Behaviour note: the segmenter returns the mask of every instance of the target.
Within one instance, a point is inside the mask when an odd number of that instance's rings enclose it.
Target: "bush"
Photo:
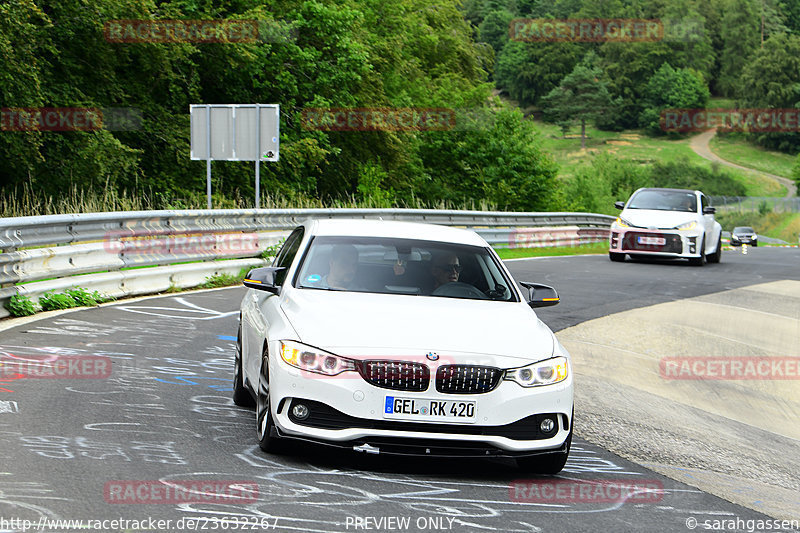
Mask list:
[[[644,108],[639,117],[640,125],[653,135],[664,135],[660,121],[662,109],[704,109],[709,99],[710,94],[702,75],[698,72],[688,68],[673,69],[668,63],[664,63],[650,79],[646,87],[643,101]]]
[[[36,313],[36,309],[34,303],[27,296],[19,294],[14,294],[6,304],[6,306],[12,317],[19,317],[32,315]]]
[[[65,290],[67,296],[71,296],[78,306],[96,306],[98,302],[94,295],[98,294],[96,290],[93,295],[85,289],[77,287]]]
[[[590,212],[608,214],[617,214],[613,204],[618,200],[625,200],[638,188],[652,185],[651,178],[647,168],[632,161],[618,158],[610,154],[602,153],[593,158],[590,164],[579,167],[574,175],[565,183],[564,208],[569,211]]]
[[[242,268],[238,274],[221,274],[207,277],[205,282],[196,287],[200,289],[216,288],[221,287],[237,285],[241,283],[249,271],[249,268]]]
[[[73,297],[68,294],[56,294],[51,291],[46,293],[39,298],[39,303],[43,311],[47,311],[59,309],[66,309],[76,307],[79,305]]]
[[[712,168],[693,164],[685,156],[675,161],[654,163],[651,171],[653,186],[658,187],[681,188],[703,191],[708,196],[746,196],[746,187],[736,180],[727,172],[721,169],[720,165],[712,165]]]
[[[285,242],[286,238],[281,238],[278,242],[265,248],[261,253],[260,256],[262,259],[266,259],[275,257]]]

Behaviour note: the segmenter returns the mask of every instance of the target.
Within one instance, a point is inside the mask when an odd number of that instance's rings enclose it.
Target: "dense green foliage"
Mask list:
[[[592,52],[585,56],[583,61],[575,67],[571,73],[564,77],[560,84],[541,100],[545,109],[545,116],[560,124],[565,131],[574,122],[579,122],[581,126],[581,136],[582,148],[585,148],[585,133],[587,121],[595,120],[613,108],[618,107],[621,102],[613,102],[608,91],[608,87],[601,70],[596,64],[596,57]]]
[[[19,294],[14,294],[5,305],[11,316],[16,317],[28,316],[36,313],[36,309],[34,303],[27,296]]]
[[[698,189],[709,195],[745,196],[744,185],[735,180],[727,173],[716,167],[709,168],[694,165],[685,159],[664,163],[656,163],[651,166],[643,166],[631,161],[618,159],[606,154],[602,154],[593,158],[589,164],[579,167],[574,177],[567,182],[565,193],[567,205],[569,210],[611,214],[617,213],[613,207],[614,201],[624,201],[639,187],[668,187]]]
[[[607,113],[598,113],[594,121],[599,128],[614,130],[643,127],[652,133],[658,133],[657,117],[662,109],[674,107],[688,108],[705,107],[709,94],[736,97],[739,107],[775,107],[792,108],[800,106],[798,56],[795,41],[800,38],[800,2],[775,0],[617,0],[598,2],[587,0],[472,0],[464,5],[465,15],[477,28],[485,28],[476,34],[496,49],[495,84],[523,107],[535,106],[547,114],[551,102],[544,99],[582,59],[589,51],[595,53],[612,98],[622,103]],[[651,42],[610,41],[606,42],[525,42],[521,40],[496,38],[498,21],[512,12],[514,19],[535,18],[574,19],[609,18],[659,19],[664,23],[665,37]],[[749,136],[756,143],[791,153],[800,152],[800,137],[790,133],[768,133]],[[669,64],[673,72],[664,72],[664,64]]]
[[[133,131],[53,132],[5,132],[0,137],[0,160],[5,162],[0,187],[7,192],[26,186],[34,192],[49,191],[57,195],[75,186],[123,191],[131,195],[153,194],[156,205],[170,205],[170,198],[204,190],[205,163],[189,159],[189,104],[271,102],[281,104],[281,161],[262,165],[262,192],[292,198],[368,198],[380,204],[420,200],[433,204],[449,197],[482,201],[489,190],[507,208],[543,209],[557,170],[539,148],[531,126],[518,115],[501,109],[490,99],[489,69],[493,60],[492,49],[473,40],[473,30],[453,0],[386,2],[346,0],[340,2],[243,0],[218,2],[127,0],[22,0],[0,6],[0,102],[9,107],[129,107],[142,111],[141,128]],[[458,126],[446,132],[337,132],[305,130],[299,119],[304,108],[379,107],[440,107],[483,111],[487,119],[473,123],[473,132]],[[259,42],[181,43],[141,42],[117,44],[104,38],[104,22],[119,19],[258,19],[274,30]],[[253,164],[218,162],[213,165],[214,191],[229,197],[253,197]],[[487,23],[484,30],[496,40],[503,37]]]
[[[640,116],[640,125],[653,135],[664,134],[660,123],[661,111],[665,109],[692,109],[705,108],[710,96],[709,91],[701,75],[692,69],[673,69],[669,63],[664,63],[660,68],[650,79],[645,89],[643,98],[644,108]]]
[[[51,292],[44,293],[39,299],[39,304],[42,310],[46,311],[72,308],[80,305],[73,297],[68,294],[57,293]]]
[[[657,115],[664,107],[703,107],[710,93],[735,97],[740,107],[800,107],[800,6],[785,0],[466,0],[202,0],[18,0],[0,3],[0,105],[4,108],[75,107],[134,109],[142,118],[134,129],[74,132],[0,131],[0,197],[62,198],[81,190],[106,191],[124,209],[128,198],[147,198],[136,205],[182,208],[181,198],[201,196],[205,188],[205,162],[190,160],[188,105],[195,103],[277,103],[281,105],[281,161],[260,166],[263,196],[294,203],[351,201],[375,205],[481,205],[514,210],[565,209],[568,196],[552,158],[544,153],[533,123],[492,95],[493,87],[504,91],[524,108],[532,107],[564,125],[575,119],[613,130],[642,127],[657,134]],[[665,38],[650,42],[522,42],[509,37],[509,28],[517,18],[617,18],[660,19],[665,22]],[[303,127],[302,110],[331,107],[444,108],[459,110],[455,127],[446,131],[320,131]],[[260,20],[260,38],[254,42],[112,42],[104,32],[107,22],[121,19]],[[215,207],[252,205],[254,182],[252,162],[214,162]],[[792,153],[800,152],[800,135],[789,133],[749,134],[756,143]]]

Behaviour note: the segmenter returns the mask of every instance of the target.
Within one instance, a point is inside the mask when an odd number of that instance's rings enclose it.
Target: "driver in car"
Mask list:
[[[432,264],[431,271],[434,282],[434,290],[447,283],[456,282],[459,280],[459,276],[462,270],[458,256],[452,253],[445,253],[435,258]]]

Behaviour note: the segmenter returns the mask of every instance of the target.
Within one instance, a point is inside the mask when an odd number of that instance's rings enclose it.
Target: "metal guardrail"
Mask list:
[[[606,239],[612,216],[580,213],[523,213],[405,209],[285,209],[281,210],[206,210],[127,212],[21,217],[0,219],[0,317],[9,316],[5,304],[14,294],[22,294],[34,299],[49,291],[59,291],[78,286],[117,297],[161,292],[172,286],[184,288],[198,285],[213,275],[238,273],[241,269],[263,265],[267,261],[260,257],[265,249],[277,243],[302,221],[309,218],[351,218],[411,221],[472,228],[495,247],[516,247],[573,245]]]

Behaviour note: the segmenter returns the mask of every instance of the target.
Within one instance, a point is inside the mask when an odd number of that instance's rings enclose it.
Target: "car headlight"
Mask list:
[[[281,341],[280,346],[280,355],[282,360],[286,363],[302,370],[331,376],[339,374],[343,372],[356,370],[355,364],[354,360],[349,359],[334,355],[319,349],[315,348],[293,341]]]
[[[615,222],[618,226],[627,228],[632,226],[633,225],[621,217],[618,217]]]
[[[690,221],[679,225],[675,227],[675,229],[682,230],[689,230],[693,229],[697,226],[697,222],[695,221]]]
[[[506,370],[504,379],[513,381],[524,387],[534,387],[554,384],[563,381],[568,377],[569,367],[567,357],[559,356],[522,367]]]

